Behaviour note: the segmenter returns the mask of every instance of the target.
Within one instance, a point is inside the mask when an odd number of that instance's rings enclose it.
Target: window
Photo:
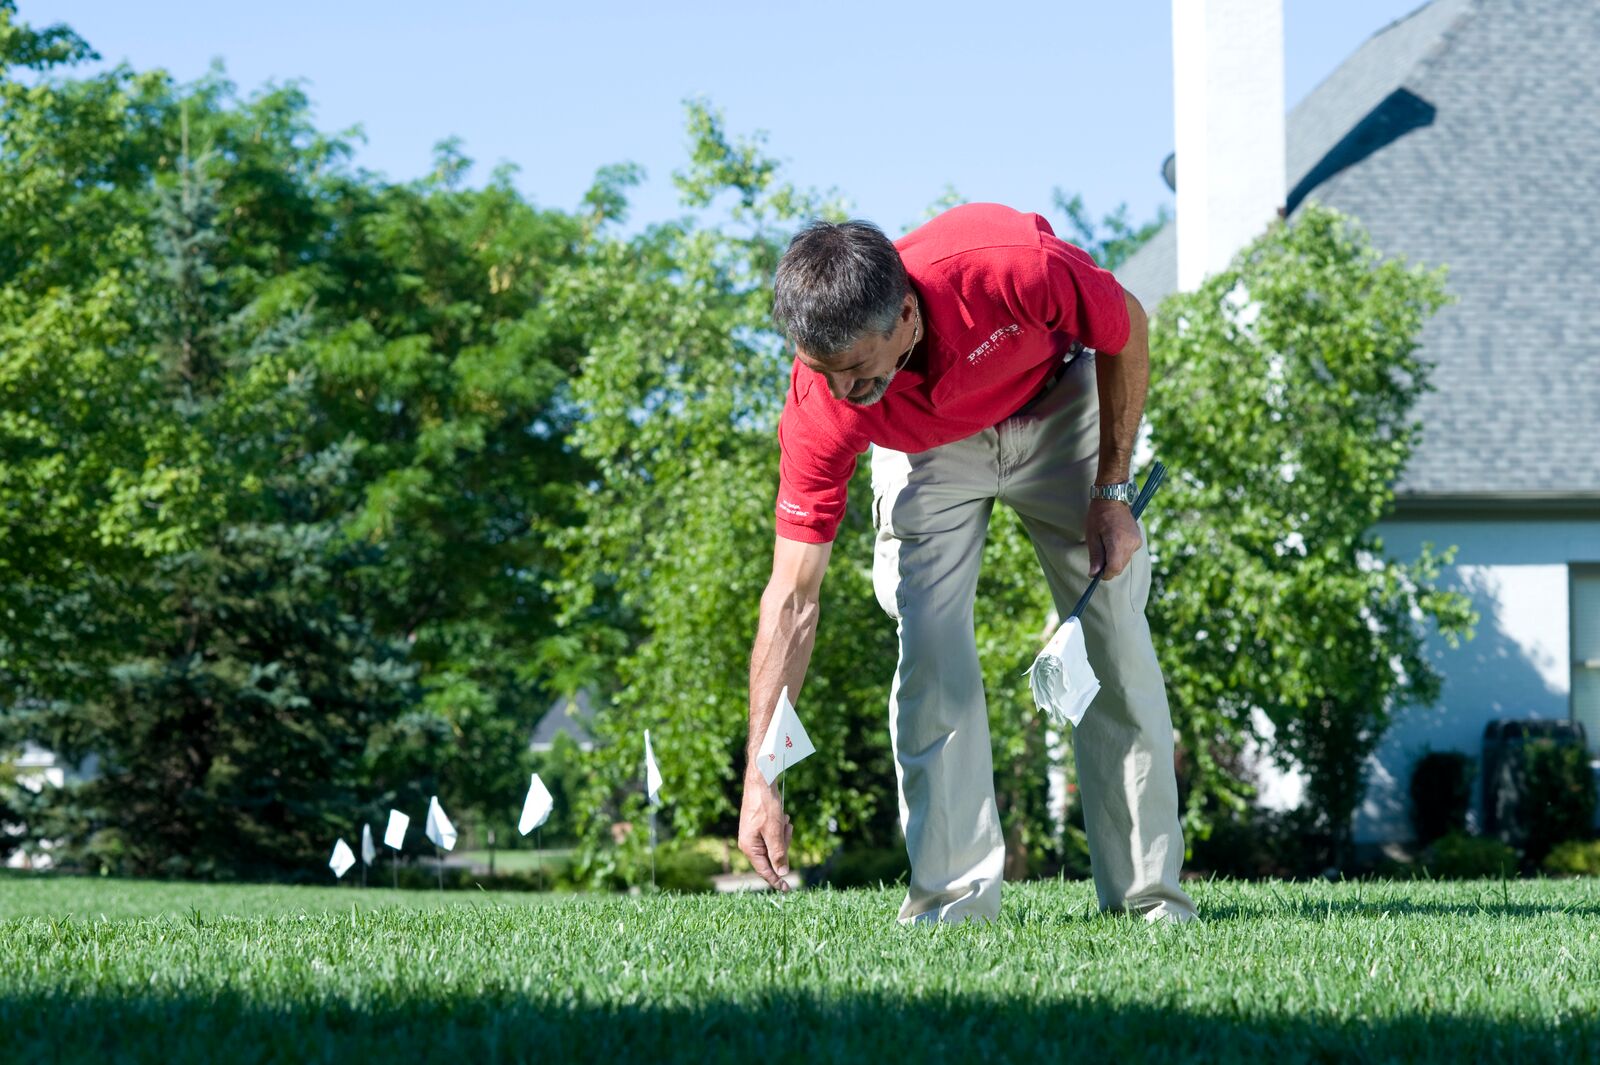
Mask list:
[[[1600,565],[1573,565],[1571,569],[1571,599],[1572,718],[1583,725],[1591,754],[1600,755]]]

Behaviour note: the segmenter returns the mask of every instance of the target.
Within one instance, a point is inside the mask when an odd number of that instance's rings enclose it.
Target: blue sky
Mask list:
[[[597,167],[620,160],[641,163],[650,177],[634,198],[636,223],[677,213],[669,174],[684,161],[682,100],[702,95],[722,109],[734,133],[762,131],[793,182],[844,193],[859,214],[895,231],[912,222],[951,185],[967,199],[999,201],[1059,218],[1050,205],[1052,188],[1081,193],[1096,214],[1126,202],[1138,220],[1172,200],[1157,171],[1172,145],[1170,0],[944,3],[674,4],[590,0],[589,4],[463,0],[448,4],[390,0],[288,0],[248,4],[225,0],[20,0],[20,17],[36,25],[67,21],[111,62],[166,68],[182,81],[199,77],[216,58],[245,91],[271,80],[304,79],[323,128],[363,127],[358,162],[398,180],[424,173],[437,140],[456,134],[483,174],[503,160],[520,166],[519,187],[540,205],[574,207]],[[1422,0],[1285,0],[1286,100],[1297,102],[1373,32],[1416,8]]]

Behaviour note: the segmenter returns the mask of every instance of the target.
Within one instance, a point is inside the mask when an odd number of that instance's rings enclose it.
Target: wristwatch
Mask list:
[[[1137,496],[1137,485],[1135,481],[1131,480],[1123,483],[1106,485],[1098,484],[1092,485],[1090,492],[1090,500],[1105,499],[1118,501],[1131,506]]]

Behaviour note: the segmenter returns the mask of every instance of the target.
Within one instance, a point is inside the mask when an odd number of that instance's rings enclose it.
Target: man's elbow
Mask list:
[[[780,574],[774,574],[768,583],[761,597],[761,612],[764,619],[785,615],[796,620],[815,618],[820,601],[819,590]]]
[[[1131,292],[1124,288],[1125,302],[1129,325],[1128,338],[1122,349],[1122,353],[1131,353],[1136,357],[1147,348],[1148,340],[1148,317],[1141,303]]]
[[[775,605],[787,608],[814,607],[819,596],[822,582],[831,555],[832,543],[812,544],[788,540],[780,537],[775,543],[771,577],[763,596],[763,608],[770,598]]]
[[[1125,304],[1131,325],[1141,329],[1147,327],[1148,317],[1144,307],[1135,295],[1124,287]]]

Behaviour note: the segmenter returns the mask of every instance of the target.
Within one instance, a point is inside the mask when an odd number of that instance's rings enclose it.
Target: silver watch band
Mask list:
[[[1107,499],[1122,502],[1131,506],[1137,497],[1137,485],[1135,481],[1131,480],[1122,483],[1105,485],[1101,484],[1095,484],[1091,486],[1090,495],[1091,500],[1098,499]]]

